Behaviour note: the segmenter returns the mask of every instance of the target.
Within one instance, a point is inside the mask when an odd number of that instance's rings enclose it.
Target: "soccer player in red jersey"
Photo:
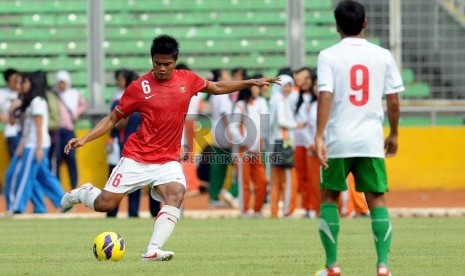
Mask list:
[[[124,147],[120,161],[113,171],[108,180],[103,191],[91,184],[86,184],[65,194],[61,203],[63,210],[69,210],[76,204],[82,203],[89,208],[99,212],[107,212],[113,210],[118,205],[125,195],[143,187],[147,185],[151,187],[151,196],[158,201],[164,201],[164,205],[155,219],[153,232],[146,252],[142,254],[141,259],[146,260],[163,261],[173,259],[174,252],[160,250],[171,235],[180,216],[180,207],[183,201],[186,188],[186,182],[179,159],[182,133],[186,115],[191,98],[201,91],[213,94],[225,94],[253,86],[266,86],[277,82],[279,78],[264,78],[239,81],[229,81],[209,82],[190,71],[174,69],[179,53],[178,41],[169,35],[161,35],[154,38],[151,48],[151,53],[153,69],[129,85],[115,109],[100,121],[88,134],[81,138],[74,138],[69,141],[64,150],[67,154],[73,149],[84,146],[85,144],[102,136],[108,132],[122,119],[126,118],[135,112],[139,112],[142,117],[141,125],[138,131],[129,137]]]

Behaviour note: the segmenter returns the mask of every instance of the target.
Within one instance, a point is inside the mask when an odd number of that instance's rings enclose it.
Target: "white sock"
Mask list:
[[[161,209],[158,215],[155,219],[154,224],[154,230],[149,243],[147,251],[151,251],[156,249],[160,249],[170,237],[180,216],[181,210],[173,206],[164,205]]]
[[[79,192],[78,197],[81,203],[85,205],[87,207],[95,211],[94,206],[94,202],[96,198],[100,195],[101,191],[99,188],[92,186],[88,186],[84,188],[82,188]]]

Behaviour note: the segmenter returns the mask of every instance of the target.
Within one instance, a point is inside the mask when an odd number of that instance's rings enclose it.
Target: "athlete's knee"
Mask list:
[[[371,210],[375,208],[384,207],[386,206],[384,193],[370,193],[366,192],[365,195],[366,201],[369,209]]]
[[[327,190],[325,189],[326,190],[321,190],[321,199],[322,203],[331,203],[338,204],[339,200],[340,192],[338,191]]]
[[[185,189],[184,186],[180,185],[176,185],[168,189],[166,194],[164,200],[167,205],[175,206],[179,207],[182,203],[184,198],[185,193]]]
[[[94,204],[94,210],[100,212],[109,212],[115,209],[119,204],[121,200],[124,195],[120,196],[112,196],[106,195],[102,193],[95,199]]]

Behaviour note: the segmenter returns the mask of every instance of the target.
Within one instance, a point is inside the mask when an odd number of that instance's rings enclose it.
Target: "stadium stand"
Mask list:
[[[151,38],[158,34],[167,33],[174,35],[181,41],[181,51],[180,62],[184,62],[201,75],[206,75],[210,69],[219,67],[230,68],[246,65],[250,72],[260,72],[274,75],[277,69],[286,65],[286,1],[278,0],[259,0],[255,1],[233,0],[197,0],[193,1],[175,0],[159,0],[155,6],[151,0],[108,0],[104,2],[105,11],[104,20],[105,24],[104,43],[106,79],[105,99],[109,100],[113,92],[113,70],[124,67],[143,72],[151,68],[148,54]],[[52,73],[63,68],[71,72],[74,86],[83,91],[87,98],[87,31],[86,1],[74,0],[38,1],[26,0],[10,1],[0,0],[0,9],[2,36],[0,43],[0,71],[11,66],[23,70],[36,70],[41,69]],[[305,64],[312,67],[316,66],[318,52],[338,41],[339,37],[334,26],[333,1],[329,0],[305,1]],[[425,99],[431,97],[431,88],[426,82],[416,81],[414,70],[405,67],[401,72],[408,90],[402,96],[406,99]],[[371,42],[382,45],[382,41],[376,37],[368,37]],[[49,83],[54,83],[53,74],[49,74]]]

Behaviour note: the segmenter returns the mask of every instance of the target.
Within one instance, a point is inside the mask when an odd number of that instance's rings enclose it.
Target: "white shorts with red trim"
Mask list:
[[[115,193],[124,193],[128,194],[146,186],[151,186],[151,197],[160,202],[163,200],[153,187],[172,182],[176,182],[181,184],[186,188],[186,181],[181,164],[176,161],[172,161],[162,164],[147,164],[141,163],[126,157],[122,157],[112,172],[105,186],[104,190]]]

